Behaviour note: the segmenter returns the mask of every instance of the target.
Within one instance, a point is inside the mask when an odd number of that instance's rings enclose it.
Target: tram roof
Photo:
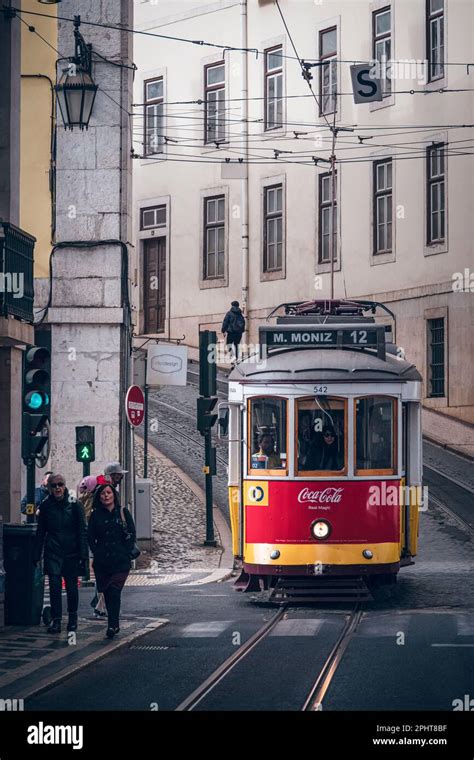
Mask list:
[[[388,353],[384,359],[380,359],[374,354],[358,350],[348,350],[340,349],[320,350],[296,348],[277,350],[260,363],[257,356],[237,362],[229,376],[229,381],[244,382],[323,382],[332,380],[342,382],[394,382],[421,381],[421,377],[414,364]]]

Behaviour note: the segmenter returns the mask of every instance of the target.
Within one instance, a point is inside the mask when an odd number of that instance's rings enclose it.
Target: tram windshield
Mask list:
[[[345,454],[346,402],[342,399],[333,398],[325,396],[318,396],[297,401],[297,468],[299,472],[339,472],[345,469]]]
[[[376,472],[380,471],[391,473],[395,472],[395,400],[387,397],[368,397],[355,400],[356,447],[356,471],[367,471]]]
[[[287,422],[287,403],[286,399],[271,397],[250,399],[250,426],[249,445],[250,453],[249,470],[286,470],[287,464],[287,436],[286,432]]]

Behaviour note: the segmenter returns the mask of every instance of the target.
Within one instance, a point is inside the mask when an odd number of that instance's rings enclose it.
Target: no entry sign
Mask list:
[[[145,400],[143,392],[140,387],[136,385],[129,386],[126,396],[125,403],[125,407],[127,418],[131,425],[138,426],[143,422],[145,409]]]

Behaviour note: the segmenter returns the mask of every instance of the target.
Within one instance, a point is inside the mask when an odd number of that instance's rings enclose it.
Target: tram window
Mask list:
[[[345,469],[345,400],[319,396],[309,399],[297,400],[297,468],[299,472],[338,472]]]
[[[286,470],[287,464],[287,445],[286,434],[287,418],[286,414],[287,404],[286,399],[268,397],[250,400],[250,453],[249,470]]]
[[[395,471],[394,418],[394,399],[380,397],[369,397],[356,400],[356,471],[383,471],[389,474]]]

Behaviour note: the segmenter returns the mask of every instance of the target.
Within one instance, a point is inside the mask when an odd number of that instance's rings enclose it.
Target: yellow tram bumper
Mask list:
[[[326,565],[373,565],[398,563],[400,559],[400,546],[398,542],[393,543],[341,544],[246,544],[244,548],[244,562],[250,564],[276,566],[295,566],[312,565],[319,563]],[[366,559],[362,554],[368,548],[373,554],[372,559]],[[277,559],[271,559],[270,554],[276,550],[280,553]]]

